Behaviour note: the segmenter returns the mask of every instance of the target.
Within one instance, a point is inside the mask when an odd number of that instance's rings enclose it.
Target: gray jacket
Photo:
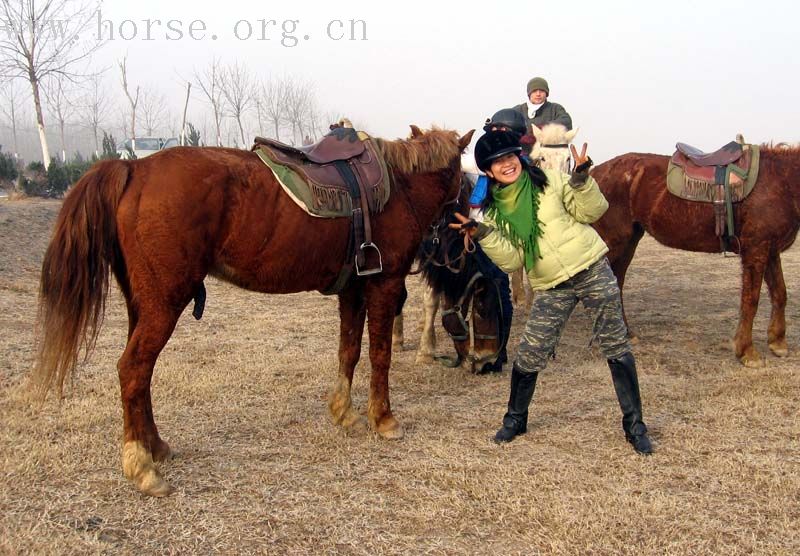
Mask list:
[[[564,125],[568,131],[572,129],[572,121],[570,116],[564,108],[559,104],[548,101],[545,101],[543,105],[537,110],[533,118],[528,118],[528,107],[526,103],[514,106],[514,110],[520,112],[525,118],[528,128],[528,132],[532,134],[531,124],[541,127],[546,124],[551,123],[556,123]]]

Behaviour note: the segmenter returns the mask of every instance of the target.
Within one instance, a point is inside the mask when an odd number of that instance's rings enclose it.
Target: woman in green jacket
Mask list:
[[[653,449],[643,420],[637,373],[622,314],[619,287],[606,258],[607,246],[590,224],[600,218],[609,206],[594,179],[587,174],[592,161],[586,154],[586,145],[580,155],[571,147],[576,169],[571,175],[529,166],[520,157],[521,148],[517,137],[505,131],[488,131],[475,145],[476,164],[491,180],[484,221],[479,224],[457,214],[462,224],[452,224],[478,242],[486,254],[504,271],[510,273],[524,265],[532,288],[538,291],[512,370],[510,398],[502,426],[495,436],[495,442],[509,442],[526,431],[528,411],[538,376],[553,353],[567,320],[579,300],[593,317],[595,337],[608,363],[623,415],[622,423],[626,438],[638,453],[651,454]]]

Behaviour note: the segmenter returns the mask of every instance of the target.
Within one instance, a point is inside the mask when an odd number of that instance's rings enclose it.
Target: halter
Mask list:
[[[457,209],[461,204],[460,199],[465,187],[465,182],[463,177],[462,182],[456,197],[446,202],[442,206],[442,212],[438,220],[429,226],[429,232],[424,239],[430,238],[434,248],[429,252],[425,253],[424,258],[420,258],[418,264],[417,268],[410,271],[408,275],[418,275],[428,263],[438,267],[444,267],[456,274],[460,273],[463,270],[466,263],[466,255],[475,251],[475,246],[471,239],[465,241],[465,247],[462,251],[459,256],[450,261],[449,249],[444,249],[443,262],[438,262],[435,258],[437,247],[441,242],[439,235],[440,228],[447,226],[449,213],[445,210],[447,206],[454,205]]]
[[[570,145],[567,143],[563,143],[561,144],[539,144],[539,148],[556,149],[568,149]],[[571,156],[567,156],[567,172],[571,171],[573,168],[573,162]],[[540,156],[533,160],[535,161],[537,166],[541,167],[541,163],[545,158]]]

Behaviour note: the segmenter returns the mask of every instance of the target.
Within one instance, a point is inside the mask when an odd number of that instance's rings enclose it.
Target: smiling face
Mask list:
[[[510,153],[500,157],[492,162],[490,169],[486,171],[486,174],[503,186],[514,183],[519,177],[522,171],[522,166],[519,157],[516,153]]]
[[[529,94],[529,99],[532,104],[540,104],[544,103],[547,98],[547,92],[541,89],[536,89]]]

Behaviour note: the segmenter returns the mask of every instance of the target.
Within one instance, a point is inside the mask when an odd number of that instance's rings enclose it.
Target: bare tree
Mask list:
[[[22,90],[14,80],[9,80],[7,84],[0,90],[0,95],[2,99],[0,103],[0,111],[8,121],[11,127],[14,153],[13,151],[13,155],[15,159],[19,159],[19,153],[18,130],[21,117],[19,106],[21,105],[24,99]]]
[[[74,82],[83,76],[77,66],[104,43],[88,39],[88,33],[83,33],[90,25],[98,5],[97,1],[59,0],[27,0],[21,1],[1,0],[0,5],[0,18],[5,24],[5,33],[0,34],[0,76],[7,78],[23,77],[30,83],[44,165],[49,165],[50,157],[40,96],[40,87],[43,79],[50,77],[60,77]],[[86,35],[86,41],[80,35]]]
[[[131,146],[135,154],[136,122],[136,113],[139,100],[140,87],[137,85],[134,96],[131,95],[129,91],[127,79],[127,57],[123,57],[118,64],[121,72],[123,89],[131,107],[130,118],[131,116],[130,130]]]
[[[120,107],[117,114],[117,124],[121,132],[121,137],[123,140],[127,137],[131,137],[131,134],[128,127],[130,122],[130,118],[124,107]]]
[[[242,120],[248,113],[255,104],[255,98],[253,85],[253,81],[246,66],[236,63],[229,66],[224,70],[221,85],[223,95],[227,103],[228,109],[228,113],[237,123],[243,147],[247,143]]]
[[[87,127],[91,130],[94,140],[95,156],[99,157],[101,150],[99,133],[101,125],[107,118],[111,104],[111,100],[107,90],[102,86],[102,79],[100,75],[93,75],[90,81],[90,87],[88,91],[81,100],[81,117]]]
[[[190,96],[191,88],[191,82],[187,82],[187,89],[185,103],[182,118],[180,132],[180,145],[184,145],[186,137],[187,113]]]
[[[149,89],[144,89],[141,96],[140,103],[141,114],[146,136],[154,136],[155,130],[160,126],[162,129],[168,111],[165,96],[160,92]]]
[[[223,70],[218,59],[214,58],[210,64],[202,73],[195,71],[194,76],[195,81],[198,86],[207,100],[212,106],[216,140],[216,146],[223,146],[221,124],[222,120],[222,116],[225,109],[225,102],[222,90],[221,83]],[[209,136],[204,133],[204,136]]]
[[[46,102],[58,125],[61,150],[60,157],[62,162],[66,162],[67,158],[66,153],[66,135],[65,131],[70,116],[73,112],[73,102],[71,98],[71,92],[67,86],[65,86],[64,80],[57,76],[52,76],[43,83],[43,89]]]
[[[274,131],[274,138],[280,141],[280,127],[286,120],[286,115],[285,111],[286,103],[286,81],[283,79],[278,79],[270,78],[261,88],[260,102],[264,112],[265,118],[272,124]]]
[[[286,116],[292,128],[292,137],[296,139],[298,132],[302,141],[302,134],[307,112],[313,98],[313,86],[307,82],[291,79],[286,81],[285,106],[286,112]]]

